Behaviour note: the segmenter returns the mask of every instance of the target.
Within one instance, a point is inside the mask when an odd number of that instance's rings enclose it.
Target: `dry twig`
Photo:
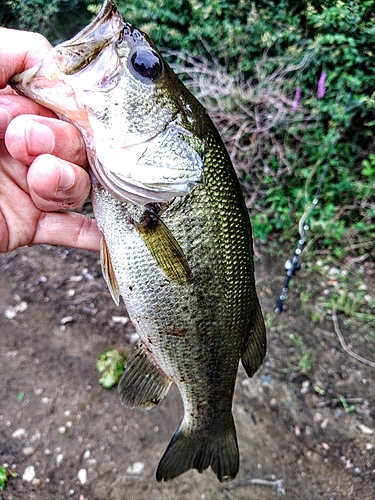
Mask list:
[[[362,363],[372,367],[375,368],[375,363],[371,361],[364,358],[357,354],[348,347],[340,330],[337,315],[337,310],[335,307],[332,311],[332,316],[334,327],[335,332],[337,336],[344,351],[354,358]]]
[[[278,495],[285,495],[286,493],[284,488],[282,484],[282,480],[278,479],[266,480],[268,479],[259,479],[256,478],[243,481],[229,487],[223,489],[222,492],[231,500],[235,500],[235,497],[227,490],[231,490],[246,486],[253,485],[265,486],[276,487]]]
[[[302,69],[310,62],[309,56],[305,55],[299,64],[292,65],[281,59],[276,62],[280,65],[274,72],[270,73],[267,58],[259,60],[255,65],[255,76],[246,82],[240,74],[236,76],[229,74],[215,61],[193,58],[172,52],[171,55],[178,58],[179,63],[173,63],[174,70],[185,76],[186,83],[193,89],[196,96],[208,110],[210,115],[226,143],[230,156],[239,175],[250,174],[248,180],[252,191],[256,191],[256,198],[260,199],[264,196],[266,189],[263,179],[270,176],[278,183],[286,174],[291,175],[293,168],[289,160],[289,146],[285,142],[282,131],[293,130],[297,142],[302,144],[305,130],[313,125],[315,119],[299,102],[298,109],[293,105],[294,93],[293,74]]]

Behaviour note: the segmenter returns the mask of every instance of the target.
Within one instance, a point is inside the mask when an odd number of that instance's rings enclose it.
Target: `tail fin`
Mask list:
[[[235,428],[232,416],[231,415],[230,425],[226,427],[226,432],[215,435],[197,431],[191,434],[184,432],[183,426],[176,432],[166,450],[158,466],[156,474],[156,478],[158,482],[170,480],[183,473],[191,469],[196,469],[201,473],[211,465],[220,482],[226,481],[234,479],[238,472],[239,466],[239,454]]]

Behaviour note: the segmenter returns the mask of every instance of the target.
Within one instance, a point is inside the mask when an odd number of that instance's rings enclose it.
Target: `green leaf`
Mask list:
[[[98,382],[102,384],[105,389],[110,389],[114,386],[117,385],[125,368],[125,363],[129,356],[125,354],[124,349],[113,350],[109,349],[104,353],[100,355],[96,364],[96,368],[102,375]]]

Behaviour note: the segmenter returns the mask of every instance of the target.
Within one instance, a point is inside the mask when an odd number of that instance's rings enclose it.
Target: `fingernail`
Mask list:
[[[32,119],[27,122],[26,129],[26,137],[28,152],[30,156],[37,156],[41,154],[47,154],[52,152],[55,145],[54,136],[50,129],[46,126]]]
[[[11,116],[10,115],[6,109],[2,107],[0,107],[0,134],[4,134],[11,120]]]
[[[59,160],[58,162],[60,166],[60,181],[58,186],[57,191],[66,191],[70,189],[74,184],[76,179],[75,174],[73,169]]]

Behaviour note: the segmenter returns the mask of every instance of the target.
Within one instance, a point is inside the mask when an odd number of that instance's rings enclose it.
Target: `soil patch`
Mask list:
[[[99,374],[95,369],[96,360],[106,349],[122,346],[131,351],[136,340],[131,322],[126,323],[125,306],[116,307],[101,276],[98,254],[52,246],[39,246],[19,249],[0,258],[0,465],[5,464],[19,476],[10,479],[4,491],[0,492],[0,500],[45,500],[70,498],[80,500],[166,500],[170,499],[209,500],[264,500],[282,498],[295,500],[340,499],[345,498],[371,500],[375,497],[375,370],[357,361],[343,352],[331,323],[314,324],[301,306],[297,293],[288,300],[288,311],[276,316],[272,312],[283,281],[283,261],[265,256],[256,265],[259,295],[268,325],[268,355],[265,363],[252,380],[240,369],[234,398],[234,411],[241,457],[240,472],[235,481],[221,485],[211,471],[200,474],[192,470],[169,483],[157,484],[154,475],[160,458],[182,418],[182,404],[177,389],[173,388],[164,400],[150,412],[132,411],[120,406],[116,390],[106,391],[98,384]],[[363,356],[375,361],[375,348],[343,323],[341,327],[347,342]],[[302,337],[305,347],[315,352],[315,361],[306,375],[293,367],[303,356],[290,334]],[[319,277],[310,276],[311,300],[318,299],[323,290]],[[25,470],[29,475],[30,482],[24,478]]]

